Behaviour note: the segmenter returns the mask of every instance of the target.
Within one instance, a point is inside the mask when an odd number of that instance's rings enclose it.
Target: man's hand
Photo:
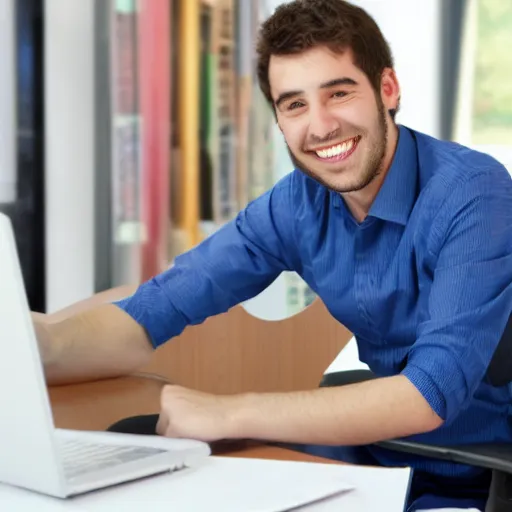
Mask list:
[[[211,442],[223,439],[236,437],[234,432],[231,412],[236,408],[236,396],[217,396],[173,385],[168,385],[163,388],[161,395],[161,411],[157,427],[157,433],[167,437],[195,439],[207,442]]]

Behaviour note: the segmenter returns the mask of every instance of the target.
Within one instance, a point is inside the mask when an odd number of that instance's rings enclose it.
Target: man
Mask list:
[[[489,484],[488,474],[473,468],[384,451],[368,445],[380,440],[408,436],[429,443],[449,444],[512,439],[508,421],[512,395],[510,387],[494,388],[485,382],[485,374],[512,310],[512,182],[505,168],[490,157],[449,142],[440,141],[394,123],[401,96],[390,50],[375,22],[362,10],[342,0],[299,0],[280,6],[262,26],[258,48],[258,76],[261,88],[274,111],[296,169],[241,212],[236,218],[194,249],[177,258],[173,267],[136,289],[123,291],[127,298],[93,307],[85,302],[81,312],[54,323],[35,320],[49,382],[75,381],[123,374],[145,364],[155,347],[181,333],[184,328],[224,311],[264,290],[283,271],[297,271],[322,299],[331,313],[357,336],[360,356],[380,378],[376,380],[344,387],[315,389],[307,392],[213,396],[173,386],[164,388],[158,431],[162,435],[190,437],[210,441],[223,438],[254,438],[328,448],[328,455],[344,458],[344,447],[358,447],[375,464],[414,466],[416,476],[411,491],[410,510],[457,505],[483,508]]]

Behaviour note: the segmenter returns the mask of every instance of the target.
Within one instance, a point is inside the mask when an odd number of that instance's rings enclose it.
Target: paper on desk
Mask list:
[[[206,510],[210,512],[278,512],[287,511],[338,493],[350,494],[352,487],[346,480],[338,465],[236,458],[208,457],[195,467],[169,474],[152,477],[66,500],[61,500],[40,495],[21,489],[0,485],[0,501],[4,510],[22,510],[22,506],[40,512],[110,512],[117,509],[126,512],[138,512],[145,509],[154,512],[194,512]]]
[[[338,512],[342,511],[359,512],[377,511],[382,512],[404,512],[412,473],[410,468],[388,468],[345,465],[338,465],[337,471],[341,479],[354,487],[354,491],[341,495],[334,495],[316,503],[301,507],[297,510],[311,512]]]

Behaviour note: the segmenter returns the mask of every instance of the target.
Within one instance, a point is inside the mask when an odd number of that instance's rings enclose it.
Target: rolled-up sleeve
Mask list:
[[[418,327],[416,341],[410,351],[403,373],[417,388],[437,414],[448,423],[457,417],[458,413],[466,407],[484,378],[512,311],[512,180],[504,169],[499,168],[469,179],[454,191],[439,213],[432,230],[439,250],[434,256],[437,260],[428,301],[428,316]]]
[[[235,305],[255,296],[267,287],[284,271],[295,269],[296,254],[293,230],[294,226],[292,211],[293,183],[293,173],[277,183],[272,189],[252,202],[231,221],[194,248],[178,256],[169,269],[141,285],[134,295],[115,303],[144,327],[152,343],[156,347],[182,332],[187,325],[199,324],[209,317],[226,311]]]

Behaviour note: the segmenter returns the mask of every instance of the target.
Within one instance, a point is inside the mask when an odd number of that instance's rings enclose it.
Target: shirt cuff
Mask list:
[[[155,279],[143,283],[132,296],[112,303],[117,306],[128,314],[140,325],[145,329],[154,348],[156,348],[175,336],[179,335],[185,328],[187,323],[184,317],[176,308]]]
[[[444,420],[446,419],[446,402],[444,397],[434,380],[422,369],[414,365],[409,364],[402,372],[418,390],[429,404],[436,414]]]
[[[463,371],[452,356],[447,351],[432,347],[425,346],[412,351],[406,367],[402,372],[420,392],[438,416],[448,423],[456,418],[467,400],[471,398],[466,379]]]
[[[471,398],[472,393],[468,386],[464,371],[449,351],[438,346],[418,346],[411,351],[407,365],[402,372],[416,387],[439,417],[448,423],[455,419]],[[466,369],[471,373],[471,367]]]

